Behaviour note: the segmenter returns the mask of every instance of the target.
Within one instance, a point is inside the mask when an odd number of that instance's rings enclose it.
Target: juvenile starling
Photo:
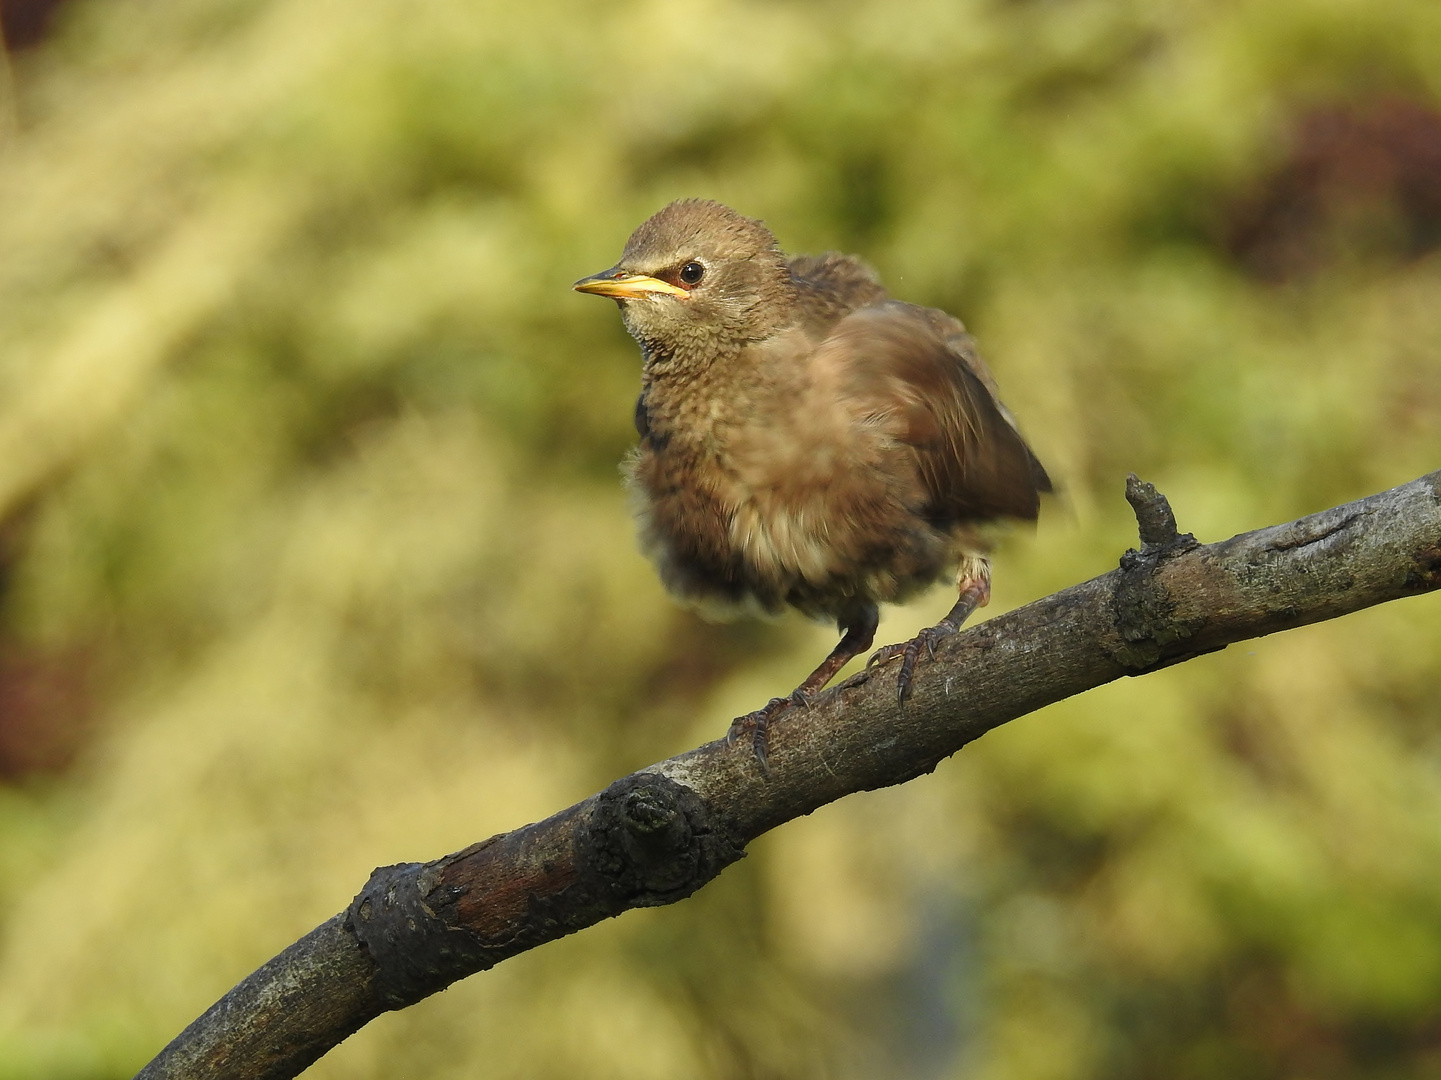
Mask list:
[[[614,298],[643,355],[642,386],[634,417],[641,441],[626,465],[644,547],[672,594],[703,609],[781,611],[785,606],[837,622],[841,642],[795,691],[732,723],[730,738],[749,728],[763,769],[770,720],[821,690],[848,661],[872,646],[880,603],[902,601],[955,569],[960,598],[944,619],[909,642],[877,650],[871,664],[901,657],[897,697],[905,703],[917,659],[990,599],[989,563],[979,525],[1000,518],[1034,520],[1050,480],[996,396],[995,383],[960,321],[943,312],[892,300],[862,260],[838,253],[787,258],[766,226],[713,201],[682,200],[665,207],[635,230],[616,266],[576,282],[575,290]]]

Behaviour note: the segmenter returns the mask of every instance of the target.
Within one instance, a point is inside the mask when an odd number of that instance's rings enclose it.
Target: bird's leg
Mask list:
[[[947,615],[938,624],[923,629],[909,642],[885,646],[875,652],[868,660],[867,667],[888,662],[898,656],[903,659],[897,682],[898,703],[903,706],[910,693],[915,665],[923,647],[929,659],[934,659],[935,646],[943,639],[956,633],[973,611],[989,602],[991,590],[989,561],[985,556],[967,555],[962,560],[957,574],[958,600]]]
[[[771,721],[779,714],[796,705],[809,706],[811,698],[826,686],[845,664],[868,649],[873,642],[879,616],[877,605],[871,604],[839,619],[839,627],[843,632],[841,639],[824,661],[789,695],[771,699],[763,708],[734,719],[727,734],[727,742],[733,744],[737,737],[749,728],[752,732],[752,746],[763,773],[768,773],[768,732]]]

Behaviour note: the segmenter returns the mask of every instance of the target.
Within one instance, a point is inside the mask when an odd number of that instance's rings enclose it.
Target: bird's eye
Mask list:
[[[686,263],[679,272],[679,277],[682,283],[689,286],[694,286],[702,280],[706,268],[698,262],[692,261]]]

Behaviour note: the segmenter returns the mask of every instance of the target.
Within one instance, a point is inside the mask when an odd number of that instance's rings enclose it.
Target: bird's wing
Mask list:
[[[928,504],[924,512],[940,523],[972,522],[1001,517],[1033,519],[1038,515],[1040,493],[1051,490],[1050,480],[996,396],[993,380],[959,321],[942,312],[893,301],[861,308],[840,320],[817,348],[813,360],[819,379],[832,386],[855,420],[911,456]]]

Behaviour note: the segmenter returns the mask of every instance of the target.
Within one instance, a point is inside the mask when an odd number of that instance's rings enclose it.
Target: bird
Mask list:
[[[767,773],[771,721],[795,706],[807,706],[846,664],[873,646],[881,603],[902,602],[954,572],[959,599],[943,619],[908,642],[882,647],[869,658],[867,669],[900,659],[896,698],[904,708],[919,660],[991,598],[988,524],[1002,520],[1034,521],[1052,482],[999,398],[995,381],[961,321],[945,312],[893,299],[863,259],[837,252],[787,257],[766,224],[709,199],[680,199],[664,207],[633,230],[616,265],[573,283],[575,291],[612,298],[642,354],[641,387],[633,416],[639,440],[623,466],[644,553],[655,563],[665,588],[680,601],[712,615],[777,614],[788,608],[835,623],[841,638],[833,650],[795,690],[734,721],[726,737],[732,744],[748,730],[762,772]]]

